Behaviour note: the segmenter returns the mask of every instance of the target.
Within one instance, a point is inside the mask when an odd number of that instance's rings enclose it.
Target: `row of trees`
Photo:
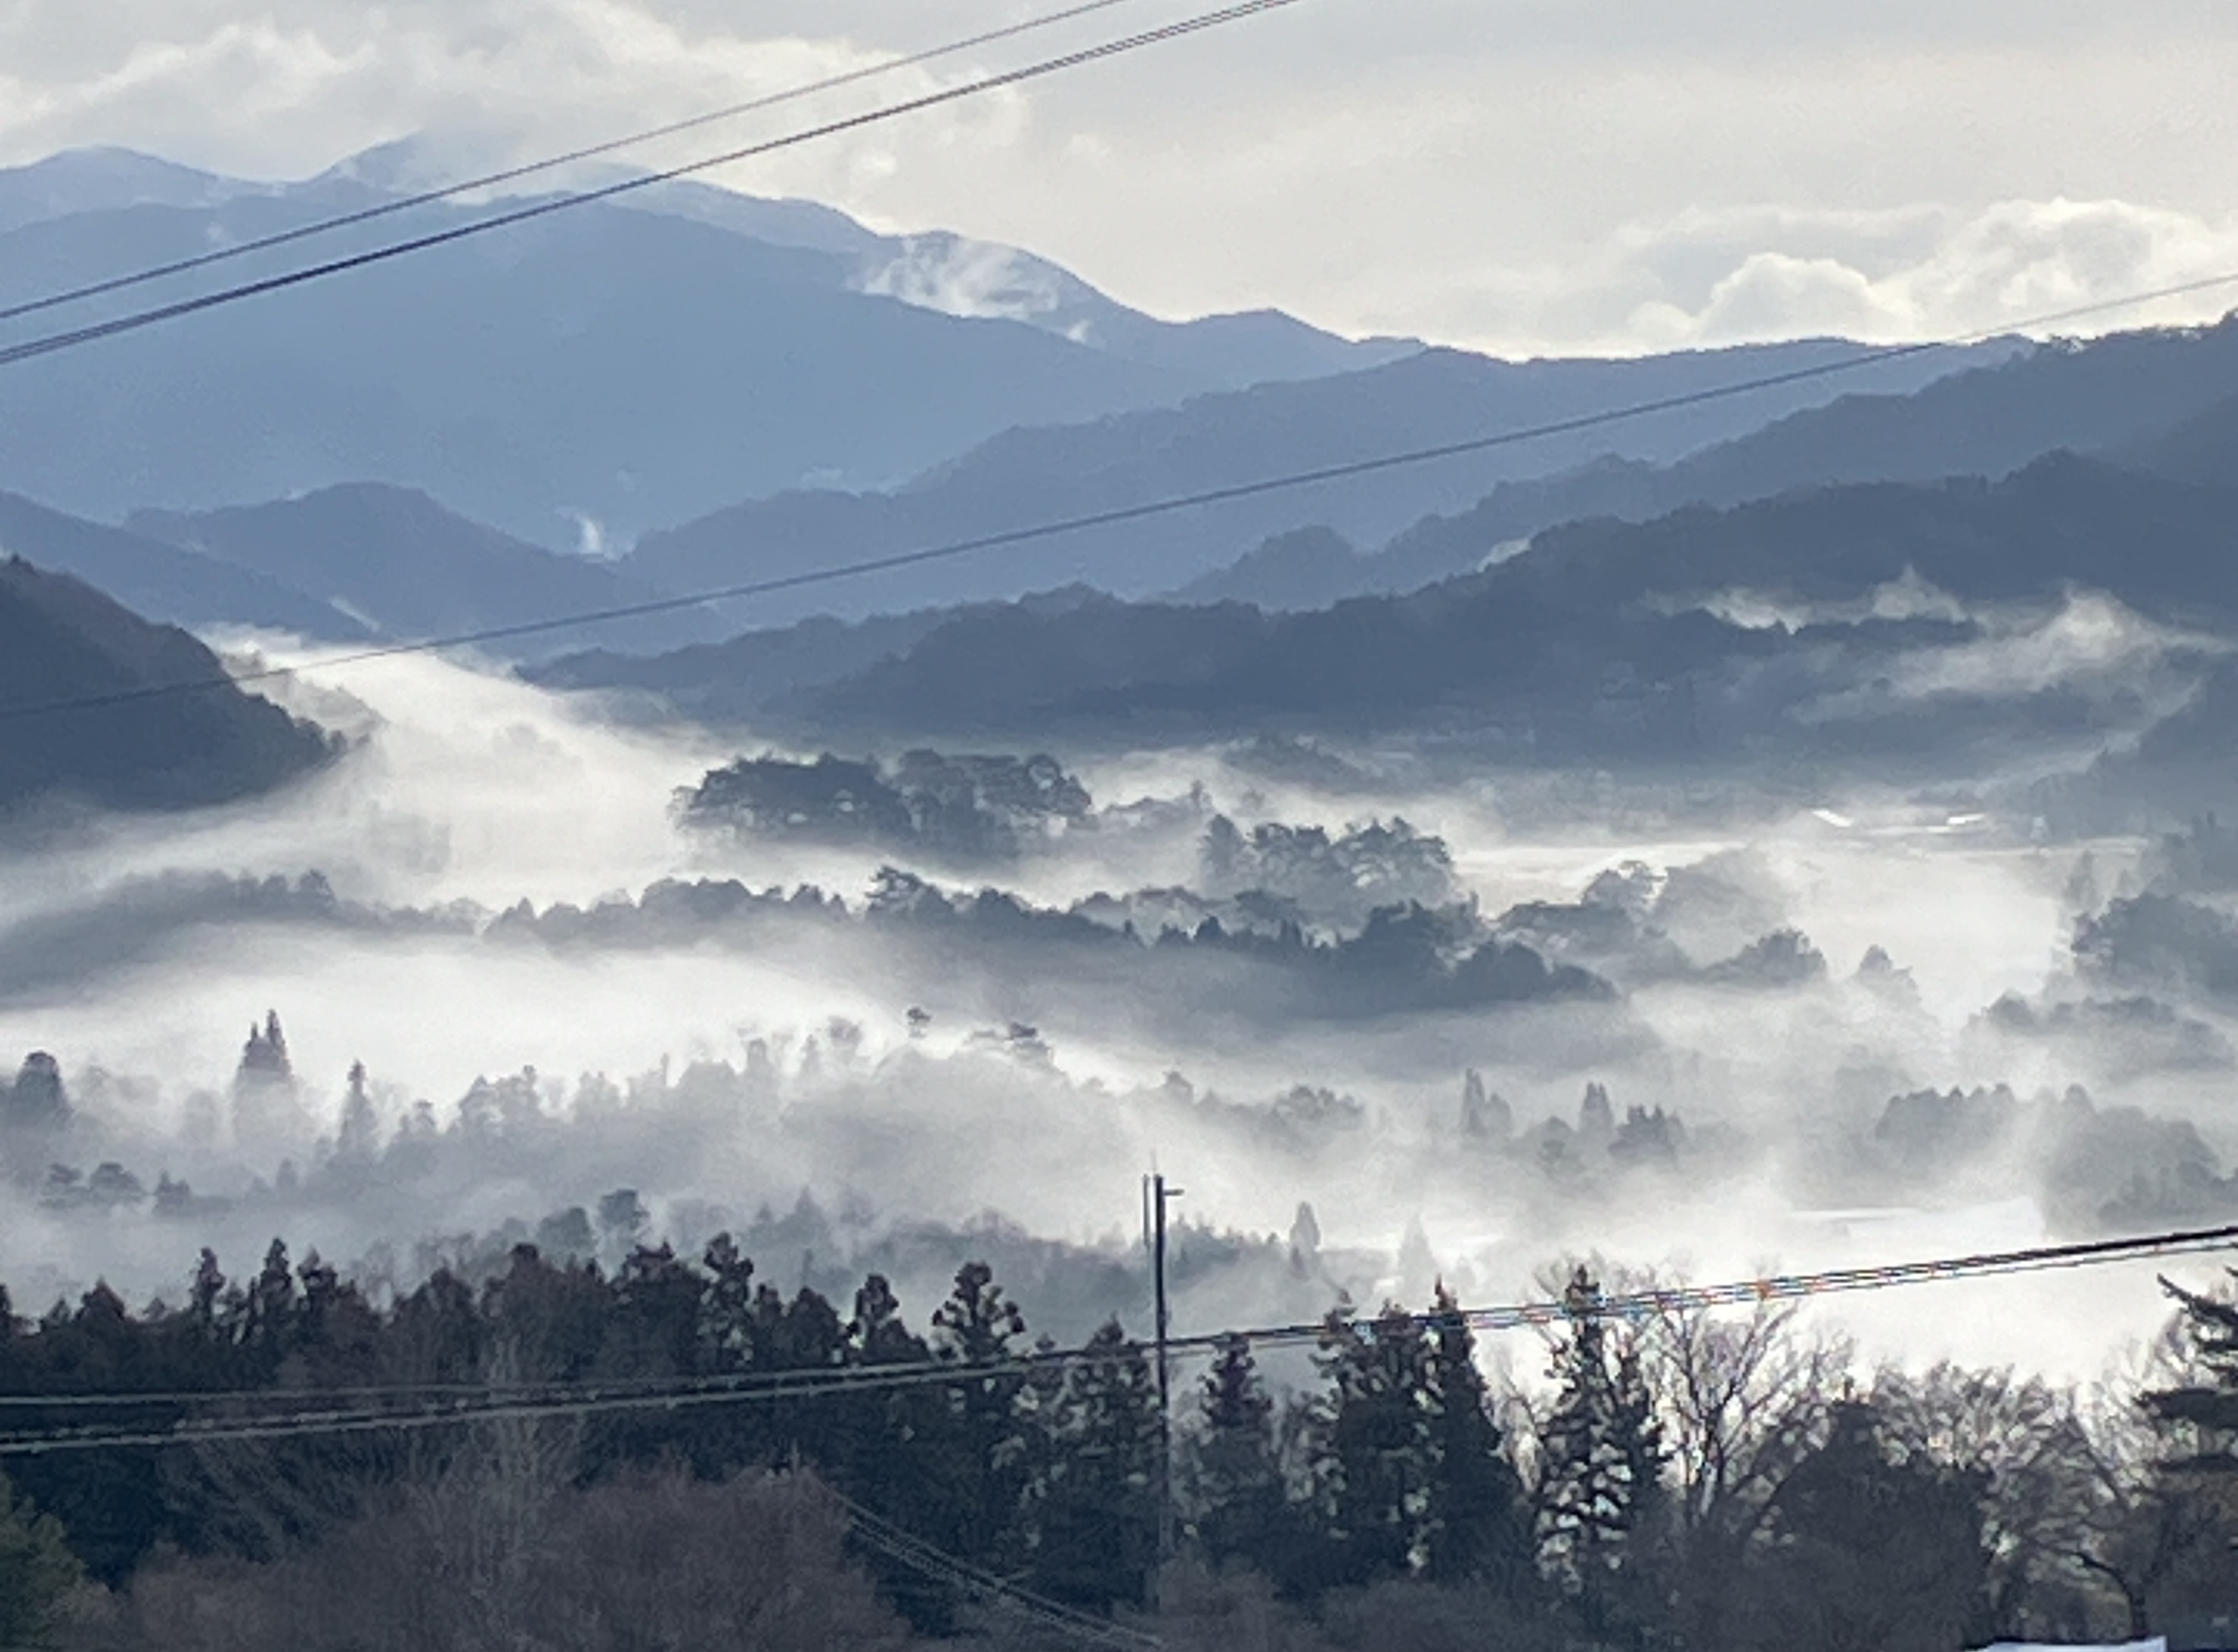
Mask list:
[[[0,1313],[0,1383],[14,1436],[167,1430],[182,1421],[427,1407],[430,1393],[559,1386],[648,1399],[574,1413],[304,1435],[267,1428],[197,1445],[123,1443],[12,1460],[17,1494],[0,1512],[0,1641],[31,1646],[39,1614],[73,1596],[79,1570],[116,1594],[112,1626],[164,1592],[300,1588],[319,1554],[420,1554],[435,1529],[473,1532],[493,1576],[542,1576],[558,1532],[599,1532],[615,1498],[670,1520],[819,1520],[755,1502],[757,1475],[805,1468],[860,1509],[972,1568],[1076,1610],[1140,1610],[1161,1574],[1161,1493],[1175,1500],[1181,1558],[1208,1576],[1254,1576],[1302,1623],[1378,1589],[1464,1596],[1516,1645],[1906,1651],[2014,1638],[2148,1632],[2163,1614],[2230,1609],[2238,1438],[2238,1309],[2191,1295],[2155,1365],[2126,1392],[2078,1396],[2003,1372],[1857,1373],[1851,1351],[1770,1304],[1739,1315],[1678,1306],[1638,1319],[1611,1314],[1591,1270],[1570,1272],[1546,1339],[1546,1382],[1492,1383],[1465,1317],[1442,1294],[1426,1315],[1332,1316],[1292,1391],[1278,1395],[1248,1342],[1228,1342],[1188,1394],[1169,1463],[1149,1356],[1111,1324],[1075,1357],[1053,1360],[987,1267],[966,1264],[921,1334],[875,1275],[844,1314],[812,1290],[784,1296],[722,1237],[694,1260],[641,1245],[618,1269],[553,1264],[528,1246],[479,1290],[446,1273],[387,1304],[276,1242],[255,1276],[230,1281],[207,1251],[182,1303],[133,1312],[103,1287],[32,1324]],[[886,1548],[861,1554],[888,1604],[860,1620],[861,1633],[955,1634],[965,1596]],[[797,1388],[712,1400],[724,1379],[817,1373]],[[519,1585],[520,1610],[544,1610],[555,1587]],[[695,1380],[700,1399],[665,1402]]]

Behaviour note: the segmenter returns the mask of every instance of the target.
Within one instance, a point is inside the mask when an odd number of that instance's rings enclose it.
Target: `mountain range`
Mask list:
[[[1358,596],[1311,612],[1269,612],[1239,603],[1129,602],[1091,594],[867,624],[822,645],[822,669],[771,669],[802,654],[803,627],[648,660],[595,654],[559,660],[533,674],[548,684],[655,693],[692,715],[820,740],[1043,741],[1118,746],[1301,734],[1429,739],[1484,759],[1553,767],[1614,762],[1705,778],[1734,763],[1789,768],[1863,761],[1897,779],[1984,771],[2025,751],[2072,752],[2146,733],[2182,706],[2238,640],[2238,488],[2178,480],[2057,452],[2006,476],[1808,488],[1732,508],[1689,507],[1641,524],[1593,519],[1545,533],[1511,559],[1402,594]],[[2215,740],[2226,769],[2238,741],[2226,728]]]
[[[552,552],[455,515],[423,494],[377,483],[339,485],[291,500],[202,513],[137,511],[116,528],[53,511],[16,495],[0,494],[0,552],[94,584],[149,619],[203,630],[244,626],[289,633],[316,641],[357,643],[515,631],[487,640],[487,651],[508,657],[533,657],[579,645],[576,635],[537,628],[555,618],[661,602],[661,594],[613,564]],[[626,647],[668,649],[724,634],[726,627],[708,610],[685,606],[607,624],[598,634]]]
[[[1909,394],[1854,395],[1769,422],[1760,428],[1662,466],[1608,456],[1559,474],[1506,481],[1465,510],[1419,521],[1370,554],[1352,554],[1363,539],[1275,541],[1182,591],[1191,600],[1238,600],[1271,607],[1312,607],[1361,592],[1400,592],[1469,568],[1554,525],[1601,515],[1639,522],[1690,505],[1729,506],[1800,488],[1877,481],[1926,481],[1950,475],[2003,476],[2056,449],[2094,454],[2195,481],[2238,480],[2231,463],[2238,447],[2238,315],[2209,328],[2142,331],[2056,344],[1941,378]]]
[[[1883,361],[1855,343],[1812,341],[1632,359],[1506,362],[1440,348],[1339,376],[1262,385],[1086,423],[1009,430],[897,488],[865,494],[791,490],[643,537],[629,561],[653,582],[679,589],[706,588],[873,558],[1443,443],[1495,439],[1483,450],[1308,488],[1288,488],[882,575],[875,585],[829,586],[754,604],[756,620],[818,612],[859,614],[1082,581],[1130,597],[1174,589],[1232,562],[1271,534],[1322,524],[1351,539],[1379,542],[1435,511],[1466,508],[1504,480],[1539,477],[1605,454],[1636,461],[1673,459],[1784,414],[1860,388],[1908,391],[1973,361],[2004,361],[2021,347],[2009,342],[1950,357]],[[1500,444],[1501,434],[1796,374],[1816,375],[1533,441]]]
[[[900,481],[1006,428],[1175,403],[1196,392],[1385,361],[1414,348],[1402,340],[1354,344],[1275,315],[1244,315],[1173,326],[1127,309],[1040,261],[950,237],[881,237],[828,209],[672,183],[63,354],[15,365],[0,380],[0,485],[103,521],[140,507],[202,510],[366,480],[412,488],[525,540],[558,548],[627,545],[639,532],[791,486],[877,487]],[[0,173],[0,307],[393,202],[407,190],[396,155],[371,156],[297,184],[250,184],[119,151],[92,151]],[[10,343],[487,216],[493,206],[445,203],[12,323]]]
[[[9,368],[0,377],[0,487],[100,521],[140,508],[207,511],[367,481],[425,492],[450,509],[546,548],[619,552],[664,529],[679,532],[649,556],[662,568],[782,565],[801,520],[837,549],[984,521],[1015,494],[1020,508],[1139,497],[1201,475],[1229,480],[1445,430],[1472,434],[1821,362],[1851,349],[1830,342],[1630,362],[1498,362],[1400,340],[1347,341],[1273,311],[1169,322],[1132,310],[1044,259],[947,233],[882,236],[827,208],[674,182]],[[410,143],[371,152],[300,183],[252,183],[117,150],[70,152],[0,174],[0,307],[405,199],[442,172],[434,152]],[[1536,474],[1605,451],[1661,461],[1841,392],[1834,378],[1437,471],[1400,475],[1315,506],[1350,533],[1391,533],[1431,511],[1462,508],[1500,478]],[[506,205],[446,203],[12,322],[12,343],[416,234],[445,232]],[[1228,561],[1297,517],[1287,501],[1277,508],[1212,516],[1184,554],[1169,534],[1128,541],[1143,579],[1174,581]],[[1852,382],[1906,389],[1963,364],[1965,354],[1879,365]],[[886,606],[1015,592],[959,569],[944,583],[898,589]]]
[[[1350,343],[1276,315],[1157,322],[1028,254],[943,236],[882,236],[825,208],[674,183],[397,264],[29,363],[0,375],[0,478],[39,496],[0,493],[0,551],[97,587],[149,620],[203,629],[255,625],[344,645],[481,633],[540,682],[646,699],[659,713],[825,733],[1154,740],[1325,728],[1455,735],[1532,761],[1904,752],[2126,732],[2202,750],[2164,714],[2238,632],[2228,526],[2238,498],[2238,324],[1895,355],[1829,340],[1616,361],[1505,362],[1394,340]],[[109,150],[0,174],[0,302],[408,194],[434,161],[411,145],[370,153],[303,184],[254,184]],[[2097,619],[2145,637],[2126,700],[2082,670],[1916,693],[1923,660],[1983,657],[2084,596],[2111,605]],[[1228,488],[1234,498],[712,607],[687,595]],[[1251,491],[1258,479],[1446,443],[1473,451],[1299,488]],[[108,612],[48,600],[42,623],[116,633]],[[583,634],[552,622],[613,609],[653,610]],[[443,207],[436,228],[486,209]]]

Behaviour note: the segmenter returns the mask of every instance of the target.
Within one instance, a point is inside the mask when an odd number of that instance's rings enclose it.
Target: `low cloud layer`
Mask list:
[[[139,1291],[165,1288],[201,1242],[252,1256],[273,1234],[406,1275],[436,1255],[487,1255],[624,1187],[687,1244],[725,1225],[753,1231],[770,1264],[836,1277],[868,1262],[931,1290],[961,1249],[994,1249],[1033,1269],[1054,1328],[1109,1312],[1128,1280],[1134,1175],[1154,1157],[1185,1178],[1210,1257],[1184,1305],[1204,1323],[1307,1315],[1338,1293],[1423,1295],[1425,1267],[1483,1298],[1528,1289],[1532,1271],[1565,1246],[1729,1276],[1766,1264],[1868,1261],[2197,1218],[2238,1201],[2221,1095],[2237,1032],[2219,919],[2149,927],[2139,898],[2207,899],[2230,854],[2221,838],[2051,846],[2007,818],[1857,796],[1725,819],[1676,796],[1485,775],[1468,786],[1383,780],[1412,827],[1368,827],[1370,804],[1220,751],[1148,753],[1080,769],[1117,825],[1013,846],[982,865],[925,864],[923,885],[879,870],[912,844],[686,826],[669,795],[717,753],[594,725],[542,693],[415,660],[349,678],[362,746],[331,775],[255,807],[7,853],[0,1052],[53,1052],[77,1122],[49,1132],[18,1085],[1,1158],[12,1218],[0,1269],[25,1301],[100,1271]],[[2145,1282],[2031,1296],[2036,1314],[1918,1324],[1858,1308],[1885,1347],[2080,1371],[2159,1311]],[[284,1018],[295,1081],[279,1099],[235,1085],[246,1025],[271,1007]],[[1327,1257],[1294,1264],[1285,1235],[1311,1204]],[[1365,912],[1390,860],[1415,916]],[[353,1124],[348,1071],[362,1059],[368,1106]]]

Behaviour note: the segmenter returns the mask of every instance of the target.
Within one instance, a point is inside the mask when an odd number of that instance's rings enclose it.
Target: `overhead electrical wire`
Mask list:
[[[826,1486],[825,1493],[845,1512],[857,1536],[879,1551],[927,1576],[993,1601],[1036,1621],[1097,1645],[1157,1648],[1164,1644],[1158,1636],[1116,1623],[1003,1579],[913,1535],[836,1489]]]
[[[483,218],[200,295],[0,348],[0,368],[6,368],[150,327],[622,196],[708,170],[778,152],[1035,80],[1301,3],[1302,0],[1241,0],[1235,3],[921,96],[594,188],[540,199]]]
[[[1152,1345],[1136,1343],[1030,1351],[1006,1361],[970,1363],[947,1359],[720,1377],[648,1379],[645,1387],[619,1393],[612,1383],[553,1384],[522,1400],[509,1388],[491,1389],[482,1403],[453,1397],[414,1410],[369,1408],[339,1412],[303,1409],[320,1397],[316,1390],[215,1391],[133,1397],[122,1403],[181,1407],[268,1400],[298,1408],[278,1416],[222,1415],[186,1419],[166,1428],[127,1425],[0,1432],[0,1457],[103,1450],[145,1449],[452,1427],[487,1421],[530,1421],[818,1399],[845,1394],[1023,1379],[1039,1372],[1148,1356]],[[1240,1342],[1255,1349],[1321,1344],[1336,1330],[1374,1336],[1394,1323],[1431,1332],[1460,1325],[1493,1331],[1557,1324],[1585,1317],[1638,1322],[1665,1314],[2102,1266],[2238,1250],[2238,1224],[2112,1239],[1599,1296],[1583,1301],[1533,1301],[1398,1316],[1351,1315],[1283,1325],[1200,1333],[1166,1340],[1169,1358],[1214,1355]],[[21,1405],[67,1410],[99,1396],[11,1396]],[[429,1390],[401,1385],[387,1390],[361,1389],[339,1392],[418,1397]]]
[[[0,308],[1,323],[303,242],[736,119],[1041,30],[1136,1],[1088,0],[1069,7],[658,126],[376,203],[364,208]]]
[[[90,694],[0,707],[0,723],[128,705],[182,693],[203,693],[394,659],[549,634],[830,584],[1101,528],[1143,521],[1189,510],[1365,476],[1578,433],[1972,344],[2011,333],[2029,333],[2149,304],[2238,284],[2238,269],[1926,341],[1877,348],[1852,356],[1502,431],[1273,475],[792,574],[547,618],[387,643],[297,664],[267,666],[196,679],[181,679]]]

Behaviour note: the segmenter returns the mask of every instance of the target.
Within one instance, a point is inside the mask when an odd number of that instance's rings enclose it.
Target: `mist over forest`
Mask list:
[[[677,186],[519,233],[508,262],[409,289],[317,352],[242,348],[251,313],[159,336],[141,379],[10,379],[0,510],[0,1642],[20,1595],[56,1646],[272,1645],[584,1646],[1039,1644],[1038,1631],[1301,1647],[1942,1648],[2225,1622],[2234,1367],[2227,1256],[2012,1273],[1705,1309],[1653,1291],[2238,1226],[2238,320],[1883,357],[1837,338],[1604,362],[1510,362],[1258,315],[1156,322],[1030,255]],[[56,280],[401,197],[386,151],[303,183],[259,189],[116,153],[0,174],[0,268]],[[1559,436],[1173,510],[1190,492],[1533,420]],[[496,1420],[356,1416],[362,1450],[306,1411],[442,1391]],[[1146,1347],[1162,1286],[1188,1355],[1172,1443]],[[163,387],[194,383],[265,432],[217,455]],[[769,1566],[703,1598],[710,1531],[753,1532]],[[361,1574],[378,1642],[319,1602],[325,1567]],[[638,1613],[635,1576],[661,1576],[662,1641],[586,1638]],[[804,1577],[817,1597],[754,1641],[719,1638]],[[710,1394],[844,1378],[796,1402],[723,1411]],[[1145,1237],[1150,1173],[1175,1185],[1162,1278]],[[725,343],[664,388],[639,369],[712,331]],[[288,337],[332,334],[328,295],[278,304]],[[145,1431],[56,1445],[90,1403]],[[109,428],[131,465],[93,464],[70,429]],[[1659,397],[1677,416],[1595,425],[1593,410]],[[900,556],[898,577],[818,582],[839,565]],[[679,432],[718,421],[753,461]],[[553,388],[601,381],[595,415]]]

